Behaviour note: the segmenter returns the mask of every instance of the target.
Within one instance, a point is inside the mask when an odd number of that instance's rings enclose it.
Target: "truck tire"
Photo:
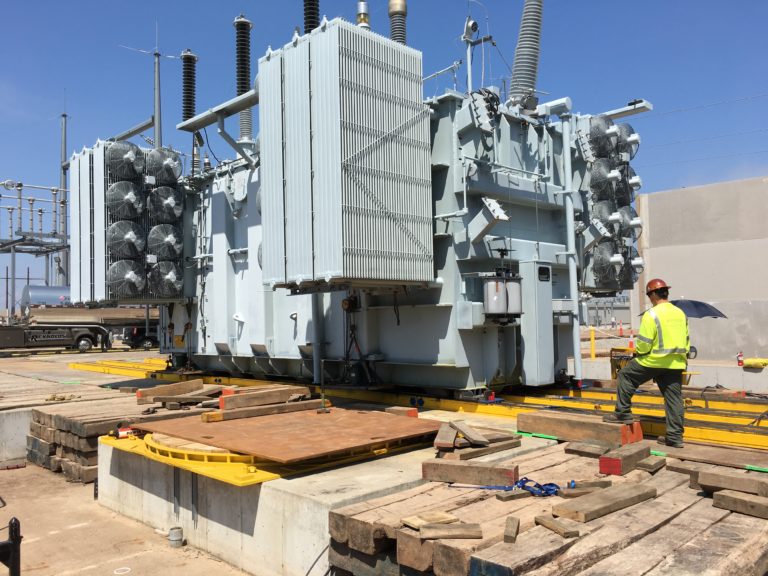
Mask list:
[[[155,346],[155,344],[153,340],[149,338],[146,338],[141,341],[141,343],[138,347],[142,348],[147,351],[151,349],[151,348]]]
[[[87,352],[92,349],[94,344],[90,337],[84,336],[80,336],[76,342],[76,349],[81,353]]]

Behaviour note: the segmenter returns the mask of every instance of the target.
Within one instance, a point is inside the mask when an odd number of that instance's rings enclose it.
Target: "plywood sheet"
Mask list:
[[[440,426],[441,422],[411,418],[405,418],[377,411],[367,412],[332,408],[329,413],[319,413],[307,410],[299,412],[217,422],[203,423],[198,416],[136,424],[136,428],[151,432],[157,432],[285,464],[294,463],[343,454],[390,443],[425,436],[431,441]]]

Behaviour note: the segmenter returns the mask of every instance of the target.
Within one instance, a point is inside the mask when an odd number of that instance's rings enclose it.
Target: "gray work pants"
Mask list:
[[[652,379],[656,381],[664,398],[666,418],[666,437],[669,442],[683,442],[684,420],[684,408],[682,396],[682,370],[677,370],[645,367],[633,359],[618,373],[618,388],[616,408],[616,414],[630,415],[632,398],[638,386]]]

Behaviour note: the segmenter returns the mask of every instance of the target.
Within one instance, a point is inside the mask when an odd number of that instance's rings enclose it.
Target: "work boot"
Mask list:
[[[685,444],[681,441],[675,441],[669,440],[664,436],[659,436],[657,439],[657,443],[667,446],[678,448],[683,448]]]
[[[612,412],[607,414],[603,416],[603,421],[611,423],[630,423],[634,422],[634,417],[630,414],[621,414],[616,412]]]

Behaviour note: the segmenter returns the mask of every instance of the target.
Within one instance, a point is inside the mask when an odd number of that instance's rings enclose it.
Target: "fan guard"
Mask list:
[[[149,194],[149,205],[150,211],[157,221],[164,223],[172,223],[177,221],[181,216],[183,209],[183,196],[177,189],[167,186],[162,186],[152,190]]]
[[[617,125],[618,131],[618,136],[616,148],[617,152],[628,154],[630,161],[634,158],[639,148],[640,142],[639,137],[633,127],[627,123],[622,123]]]
[[[114,176],[121,179],[135,179],[143,173],[145,165],[144,155],[138,146],[132,143],[123,141],[108,143],[105,152],[105,159],[109,172]]]
[[[155,178],[155,183],[159,185],[175,184],[181,174],[182,168],[179,156],[176,152],[166,149],[154,149],[148,154],[146,162],[146,171],[148,175]]]
[[[156,255],[159,260],[173,260],[178,258],[182,253],[183,247],[181,231],[177,227],[170,224],[160,224],[152,228],[148,235],[148,250],[150,254]]]
[[[134,182],[124,181],[120,181],[111,185],[106,192],[106,199],[107,209],[110,215],[123,219],[132,219],[137,218],[143,213],[145,206],[144,194]]]
[[[590,118],[590,135],[589,139],[595,156],[604,158],[608,157],[616,150],[618,131],[613,122],[610,118],[604,115],[600,115]]]
[[[132,260],[118,260],[111,265],[107,272],[107,283],[111,293],[118,297],[125,298],[132,298],[140,296],[146,284],[146,276],[142,265]]]
[[[121,220],[109,226],[106,233],[107,247],[111,256],[118,258],[137,258],[143,253],[146,247],[146,237],[144,229],[134,222],[126,220]]]
[[[183,283],[183,278],[181,269],[176,263],[168,261],[162,261],[151,267],[148,277],[150,290],[158,297],[165,298],[173,298],[180,295]]]

